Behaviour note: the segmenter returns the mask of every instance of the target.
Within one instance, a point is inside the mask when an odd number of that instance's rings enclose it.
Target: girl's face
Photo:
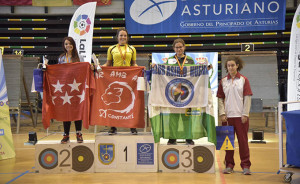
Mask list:
[[[232,61],[228,61],[227,64],[227,69],[229,74],[231,75],[235,75],[237,72],[237,70],[239,66],[238,63],[237,65],[235,61],[231,60]]]
[[[127,36],[128,36],[126,31],[120,31],[118,37],[118,43],[121,45],[125,45],[126,44],[128,39]]]
[[[73,48],[73,46],[69,40],[65,40],[64,45],[64,46],[67,51],[68,52],[72,52]]]
[[[178,42],[179,43],[176,43],[174,48],[173,48],[177,56],[183,56],[184,55],[185,47],[182,43]]]

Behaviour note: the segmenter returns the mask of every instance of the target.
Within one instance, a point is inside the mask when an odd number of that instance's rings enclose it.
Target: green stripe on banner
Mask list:
[[[276,40],[275,42],[264,42],[264,44],[277,44]]]
[[[223,43],[216,43],[213,45],[218,46],[223,46],[227,44]]]
[[[223,37],[227,35],[225,34],[217,34],[217,36]]]
[[[113,18],[114,21],[125,21],[125,18]]]
[[[200,113],[198,109],[192,108],[190,111],[191,114],[196,113],[193,115],[187,115],[187,113],[160,113],[150,118],[152,128],[155,142],[159,142],[161,137],[168,139],[198,139],[204,137],[208,137],[208,141],[216,144],[216,140],[215,123],[214,117],[204,112]],[[151,108],[156,108],[155,106]],[[163,108],[166,109],[168,108]]]
[[[154,36],[154,38],[166,38],[166,35],[156,35],[158,36]]]

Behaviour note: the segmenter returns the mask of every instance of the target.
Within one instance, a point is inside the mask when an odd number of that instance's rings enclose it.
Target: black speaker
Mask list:
[[[27,142],[31,142],[36,143],[37,141],[37,136],[36,132],[29,132],[29,141]]]
[[[266,141],[264,141],[264,131],[262,130],[253,130],[252,133],[252,139],[251,143],[266,143]]]

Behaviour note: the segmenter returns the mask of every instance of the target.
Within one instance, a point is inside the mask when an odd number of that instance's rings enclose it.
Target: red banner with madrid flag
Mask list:
[[[145,128],[144,113],[144,91],[137,91],[137,85],[138,77],[143,77],[143,71],[144,67],[137,67],[102,67],[102,71],[96,73],[95,77],[96,85],[96,89],[95,93],[92,98],[91,109],[91,114],[90,125],[99,125],[119,127],[136,128]]]
[[[44,72],[43,91],[43,101],[42,114],[43,124],[45,129],[50,126],[50,119],[55,119],[59,121],[69,121],[82,120],[85,128],[89,128],[90,106],[90,97],[93,92],[95,88],[95,81],[94,77],[93,72],[90,68],[90,64],[86,62],[78,62],[76,63],[71,63],[52,65],[47,66],[47,70]]]

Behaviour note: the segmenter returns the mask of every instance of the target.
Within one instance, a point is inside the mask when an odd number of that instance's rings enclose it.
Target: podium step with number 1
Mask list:
[[[157,172],[158,168],[157,161],[157,145],[154,141],[152,133],[138,133],[138,135],[132,135],[128,132],[129,133],[119,133],[115,135],[109,135],[106,133],[101,133],[96,135],[95,140],[95,172]]]

